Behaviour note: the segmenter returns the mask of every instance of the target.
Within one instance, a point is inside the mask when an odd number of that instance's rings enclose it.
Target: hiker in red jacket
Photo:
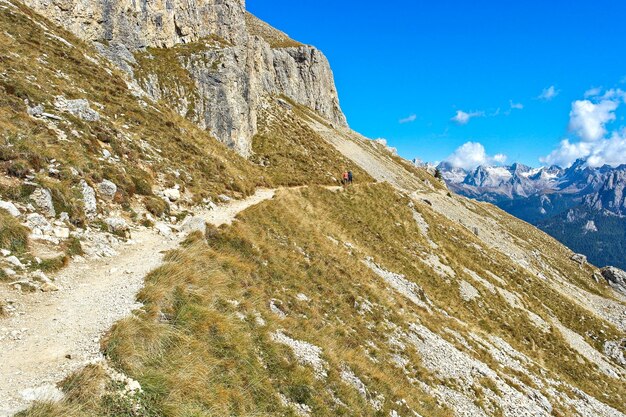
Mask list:
[[[349,175],[347,171],[344,171],[342,175],[342,183],[344,186],[348,184],[349,179]]]

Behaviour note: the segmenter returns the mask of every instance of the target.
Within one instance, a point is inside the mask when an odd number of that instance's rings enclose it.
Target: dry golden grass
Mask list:
[[[79,177],[85,177],[91,184],[108,178],[118,185],[118,202],[126,206],[134,195],[150,195],[158,173],[166,186],[176,183],[193,192],[198,200],[224,193],[248,195],[259,185],[269,185],[256,168],[205,132],[164,105],[143,105],[131,93],[119,72],[104,61],[87,60],[86,56],[98,57],[93,49],[67,32],[53,26],[17,2],[18,10],[4,9],[0,12],[0,24],[3,28],[0,39],[0,169],[12,176],[20,176],[46,169],[51,160],[61,163],[59,176],[47,178],[47,182],[59,190],[57,202],[66,205],[74,223],[80,224],[83,220],[75,194]],[[25,99],[33,105],[44,104],[46,112],[58,113],[53,107],[54,98],[60,95],[70,99],[86,97],[102,117],[99,122],[86,122],[68,114],[59,114],[64,120],[52,124],[45,119],[34,119],[26,114]],[[34,22],[42,23],[50,28],[50,32],[66,39],[75,46],[70,47],[52,36]],[[102,162],[102,150],[107,150],[119,158],[119,162]],[[15,197],[17,190],[0,186],[1,197]],[[78,171],[78,177],[70,173],[70,166]]]
[[[179,183],[200,198],[223,193],[249,195],[256,185],[335,184],[342,169],[352,169],[360,185],[335,193],[320,187],[280,192],[276,198],[246,211],[233,226],[211,231],[206,239],[197,233],[166,257],[165,264],[147,276],[139,298],[145,307],[119,323],[108,334],[102,348],[112,364],[140,382],[144,392],[132,401],[119,396],[117,387],[96,368],[88,368],[62,382],[68,398],[61,404],[37,404],[21,416],[296,416],[296,411],[281,404],[280,397],[309,406],[315,416],[389,415],[392,409],[404,415],[411,409],[425,416],[448,417],[453,413],[408,377],[430,384],[456,385],[455,381],[441,380],[423,364],[419,353],[409,346],[401,353],[388,342],[391,323],[404,332],[416,321],[498,372],[529,384],[533,381],[500,366],[485,348],[468,337],[469,348],[461,344],[444,328],[466,336],[470,333],[499,336],[545,369],[550,378],[568,382],[624,412],[625,383],[611,379],[574,351],[557,331],[543,332],[501,296],[480,289],[481,299],[467,303],[460,297],[458,280],[441,277],[424,260],[432,254],[454,269],[460,279],[473,280],[463,269],[471,269],[493,285],[504,285],[488,275],[490,271],[505,281],[506,290],[520,294],[526,307],[545,319],[552,315],[599,350],[605,341],[624,337],[615,327],[588,312],[499,253],[487,248],[473,233],[419,203],[417,209],[430,225],[429,237],[439,246],[435,251],[416,225],[408,198],[388,185],[378,184],[309,128],[304,116],[328,124],[306,109],[293,105],[293,113],[273,110],[273,121],[263,117],[253,145],[259,167],[250,164],[162,104],[141,106],[115,71],[84,58],[93,50],[64,31],[57,32],[77,46],[71,48],[49,36],[28,18],[39,20],[21,5],[20,12],[0,12],[0,167],[16,179],[32,172],[52,191],[56,209],[69,212],[75,225],[84,223],[71,166],[91,183],[110,178],[120,186],[120,204],[125,205],[137,194],[156,215],[165,210],[150,197],[158,173],[167,186]],[[608,290],[586,279],[591,269],[581,270],[569,263],[566,250],[539,232],[507,217],[506,225],[524,246],[538,249],[552,268],[587,290],[605,296]],[[88,99],[103,105],[101,122],[87,123],[68,115],[54,128],[63,132],[71,146],[47,122],[26,116],[24,98],[50,109],[55,95]],[[435,306],[430,314],[392,290],[362,262],[366,257],[418,284]],[[320,381],[309,367],[299,365],[291,349],[273,342],[270,335],[277,330],[321,347],[329,376]],[[26,250],[27,236],[16,221],[0,211],[0,242],[18,252]],[[343,382],[339,372],[346,365],[369,387],[367,400]],[[0,195],[26,202],[32,186],[0,183]],[[200,44],[169,51],[152,51],[159,65],[195,51]],[[446,188],[423,171],[393,157],[411,176],[433,183],[440,193]],[[41,173],[53,158],[62,163],[61,173],[54,178]],[[121,161],[112,165],[100,159],[103,148],[112,151]],[[486,218],[497,216],[490,206],[474,205],[472,209]],[[402,353],[410,363],[403,369],[394,364],[392,354]],[[486,407],[483,390],[495,388],[485,381],[477,391],[479,405]],[[268,306],[276,298],[287,318],[281,319]],[[381,410],[375,411],[370,400],[385,397]],[[369,313],[359,310],[365,299],[372,305]],[[140,60],[146,71],[163,71]],[[570,411],[556,407],[561,416]],[[71,244],[67,252],[80,250]],[[297,298],[304,293],[310,301]]]
[[[248,32],[254,36],[258,36],[263,39],[269,44],[271,48],[289,48],[293,47],[295,48],[303,46],[303,44],[292,39],[281,31],[277,30],[250,13],[246,13],[246,24]]]
[[[144,390],[141,400],[146,412],[169,416],[206,415],[296,415],[293,410],[280,404],[279,395],[308,406],[316,416],[388,415],[392,409],[404,414],[412,409],[426,416],[453,416],[452,412],[407,378],[415,378],[427,384],[456,387],[457,381],[440,379],[422,363],[420,354],[410,346],[401,351],[389,343],[390,322],[406,333],[411,323],[419,322],[467,354],[483,362],[513,384],[514,377],[533,387],[534,381],[516,371],[502,367],[486,348],[467,335],[471,333],[501,337],[517,350],[537,361],[530,369],[535,374],[570,383],[622,411],[625,384],[607,377],[572,349],[556,330],[545,334],[500,296],[481,290],[481,299],[468,303],[461,299],[455,278],[447,282],[420,259],[433,250],[415,223],[408,198],[385,184],[370,184],[336,192],[319,187],[280,191],[276,198],[245,211],[234,225],[212,231],[205,241],[199,233],[192,236],[179,249],[168,254],[164,265],[149,275],[139,297],[145,306],[142,311],[116,325],[107,338],[103,349],[115,366],[140,382]],[[481,242],[467,229],[440,216],[425,204],[416,207],[431,226],[429,237],[440,246],[434,253],[456,270],[460,278],[472,281],[462,270],[467,267],[499,286],[487,273],[488,269],[506,281],[506,289],[519,293],[527,307],[544,318],[553,313],[562,323],[593,341],[615,340],[623,335],[607,323],[589,314],[542,282],[516,269],[509,258],[480,250]],[[431,314],[392,290],[361,261],[369,255],[379,264],[419,284],[435,307]],[[329,377],[318,381],[311,368],[299,364],[290,349],[272,341],[270,335],[281,328],[288,336],[320,346]],[[347,366],[365,383],[370,394],[367,401],[341,379],[341,369]],[[476,382],[477,406],[490,407],[483,390],[498,391],[491,381]],[[106,396],[98,403],[82,407],[98,416],[111,407],[111,396]],[[283,319],[272,313],[269,304],[274,298],[287,317]],[[394,364],[392,354],[401,353],[409,362],[403,369]],[[386,399],[380,412],[373,409],[370,402],[380,394]],[[371,312],[358,313],[364,299],[371,303]],[[465,336],[470,346],[458,343],[451,331]],[[602,329],[604,333],[585,333],[583,329]],[[310,301],[300,301],[297,294],[305,294]],[[559,413],[567,416],[568,409],[558,406]],[[406,399],[406,407],[396,404]]]
[[[19,254],[27,250],[28,244],[29,229],[21,225],[20,222],[3,209],[0,209],[0,248],[6,249]]]
[[[356,180],[360,183],[372,182],[373,178],[357,165],[339,152],[309,127],[303,119],[302,108],[289,100],[294,112],[288,112],[274,101],[269,108],[259,112],[259,132],[253,139],[253,154],[252,161],[262,165],[262,169],[275,185],[290,186],[307,184],[340,185],[342,171],[348,170],[352,171]],[[284,96],[283,100],[288,101]]]

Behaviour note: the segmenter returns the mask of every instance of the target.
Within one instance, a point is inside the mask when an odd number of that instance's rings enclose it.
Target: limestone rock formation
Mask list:
[[[585,204],[594,210],[599,211],[605,210],[607,212],[621,216],[626,213],[626,166],[622,166],[608,174],[607,178],[597,193],[587,196],[584,200]]]
[[[602,275],[607,281],[615,290],[620,292],[626,295],[626,272],[620,269],[613,267],[606,267],[601,270]]]
[[[334,124],[345,126],[347,122],[340,108],[332,72],[325,56],[318,49],[297,42],[246,12],[244,0],[202,0],[195,2],[176,0],[148,2],[136,2],[128,0],[107,0],[100,2],[81,0],[24,0],[26,4],[85,40],[95,42],[99,51],[129,73],[153,100],[164,100],[178,112],[209,131],[217,138],[247,157],[251,152],[251,141],[257,130],[257,110],[266,96],[284,96],[298,103],[309,107]]]

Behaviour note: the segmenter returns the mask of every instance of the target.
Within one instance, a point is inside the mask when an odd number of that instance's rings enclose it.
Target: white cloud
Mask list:
[[[559,165],[566,167],[570,165],[578,159],[585,159],[589,166],[596,167],[606,165],[617,166],[626,163],[626,127],[614,132],[609,135],[607,125],[616,120],[616,111],[621,104],[626,101],[626,93],[620,89],[611,89],[603,93],[601,89],[591,89],[585,94],[589,99],[573,101],[570,116],[569,130],[579,138],[578,142],[565,139],[560,142],[559,146],[547,156],[541,159],[542,163]]]
[[[553,150],[548,156],[540,158],[541,163],[548,165],[557,165],[563,167],[568,167],[578,159],[582,159],[588,157],[592,147],[592,143],[586,142],[570,143],[569,139],[565,139],[560,142],[558,149]]]
[[[482,111],[466,112],[459,110],[458,109],[455,116],[450,119],[460,125],[464,125],[468,123],[472,118],[478,117],[482,117],[486,114]]]
[[[516,103],[511,100],[510,101],[510,109],[513,109],[520,110],[524,109],[524,105],[521,103]]]
[[[601,99],[604,100],[612,100],[617,101],[622,100],[626,103],[626,92],[620,89],[609,89],[602,95]]]
[[[455,167],[462,168],[468,170],[470,170],[482,165],[490,165],[496,163],[504,163],[508,157],[502,154],[498,154],[492,157],[487,154],[483,145],[475,142],[467,142],[455,150],[456,151],[445,160]]]
[[[402,124],[410,123],[414,122],[417,118],[418,117],[414,114],[411,115],[405,118],[399,120],[399,123]]]
[[[541,162],[550,165],[558,165],[564,167],[568,167],[574,162],[579,159],[585,159],[590,167],[598,167],[608,165],[615,167],[626,163],[626,131],[622,130],[613,134],[610,138],[600,140],[596,142],[585,142],[571,143],[566,139],[561,142],[558,148],[546,157],[541,159]]]
[[[549,87],[544,89],[538,98],[542,100],[549,101],[555,98],[561,92],[558,90],[556,90],[555,86],[551,86]]]
[[[503,154],[497,154],[492,158],[494,162],[501,164],[503,164],[507,161],[508,157],[507,155]]]
[[[610,100],[603,100],[596,104],[589,100],[577,100],[572,104],[572,108],[570,115],[569,130],[585,141],[597,141],[606,135],[607,131],[605,125],[610,122],[614,121],[616,117],[614,113],[618,106],[617,102]]]
[[[609,139],[601,141],[601,143],[594,149],[592,153],[587,159],[588,166],[596,167],[605,165],[618,166],[626,163],[626,130],[621,130],[623,131],[614,133]]]
[[[593,87],[595,88],[591,88],[584,93],[584,97],[587,98],[592,97],[596,97],[600,95],[602,91],[602,88],[600,87]]]

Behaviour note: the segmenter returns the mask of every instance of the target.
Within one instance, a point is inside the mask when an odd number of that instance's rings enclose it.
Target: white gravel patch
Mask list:
[[[315,376],[319,379],[327,378],[327,364],[321,357],[323,352],[321,348],[310,343],[293,339],[286,335],[281,331],[277,331],[272,334],[272,339],[276,342],[287,346],[291,348],[299,363],[309,366],[314,369]]]
[[[480,298],[480,294],[478,290],[473,286],[465,280],[461,280],[459,284],[459,289],[461,298],[466,302],[470,302],[478,298]]]
[[[375,264],[370,258],[363,261],[373,272],[384,280],[389,285],[416,305],[425,309],[431,311],[430,307],[432,304],[425,294],[422,288],[415,283],[407,280],[405,276],[388,271]]]

